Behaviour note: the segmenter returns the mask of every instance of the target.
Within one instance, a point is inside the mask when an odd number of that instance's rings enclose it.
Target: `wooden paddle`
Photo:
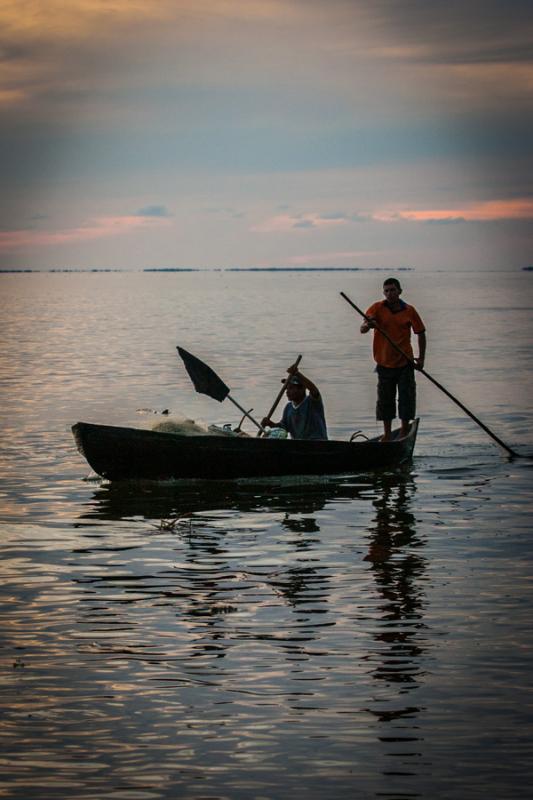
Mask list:
[[[508,446],[470,411],[468,408],[455,397],[443,386],[427,372],[422,368],[418,367],[415,360],[409,356],[387,335],[385,331],[381,328],[353,303],[351,299],[343,292],[339,292],[341,296],[376,330],[410,363],[436,386],[469,416],[501,447],[508,452],[511,457],[516,458],[521,456]]]
[[[199,359],[182,348],[178,346],[177,349],[182,360],[197,392],[205,394],[220,402],[227,398],[248,418],[251,420],[262,433],[266,432],[264,428],[233,398],[229,395],[230,389],[210,367]]]
[[[286,381],[283,381],[284,384],[280,390],[270,410],[266,416],[270,420],[286,390]],[[297,368],[302,358],[301,353],[297,358],[293,366]],[[257,432],[256,436],[259,437],[264,433],[264,429]]]

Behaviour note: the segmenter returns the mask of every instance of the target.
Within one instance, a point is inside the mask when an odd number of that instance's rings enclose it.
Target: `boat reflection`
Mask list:
[[[423,591],[421,583],[425,566],[419,550],[424,543],[417,537],[415,519],[411,506],[416,487],[410,468],[388,472],[377,472],[324,482],[312,482],[266,485],[231,482],[180,482],[166,483],[142,482],[102,483],[97,486],[79,518],[79,524],[91,520],[145,520],[158,529],[192,534],[187,537],[189,557],[194,558],[199,554],[225,556],[224,526],[215,531],[211,526],[209,512],[263,512],[283,516],[276,522],[291,537],[285,542],[297,551],[311,550],[319,543],[321,531],[319,513],[329,505],[338,502],[363,501],[366,508],[371,501],[376,514],[368,530],[368,552],[364,560],[370,563],[376,587],[382,600],[380,610],[383,625],[376,637],[381,644],[391,648],[374,668],[376,679],[405,683],[415,682],[416,670],[406,666],[406,659],[420,654],[422,650],[416,642],[423,610]],[[293,585],[302,585],[300,575]],[[299,593],[293,590],[291,603]],[[383,651],[377,650],[373,660]]]
[[[390,647],[390,653],[374,669],[375,678],[404,683],[414,682],[416,672],[404,667],[407,656],[415,657],[423,650],[416,642],[422,623],[424,595],[423,584],[425,561],[420,552],[424,542],[417,536],[415,516],[411,508],[416,486],[411,470],[406,468],[389,472],[381,472],[317,483],[263,485],[232,482],[116,483],[99,483],[79,517],[79,524],[92,520],[145,520],[158,529],[192,534],[187,537],[189,555],[194,558],[197,553],[223,556],[227,545],[223,544],[225,527],[212,528],[210,512],[260,513],[282,515],[275,523],[291,536],[285,542],[297,551],[313,549],[320,542],[321,526],[320,513],[331,503],[358,501],[374,505],[375,515],[367,530],[368,550],[364,560],[369,563],[380,598],[381,628],[375,640]]]
[[[417,529],[415,512],[417,483],[410,468],[319,484],[261,486],[234,484],[102,484],[95,487],[79,518],[80,527],[87,526],[88,547],[78,554],[83,626],[103,657],[131,665],[164,693],[173,685],[179,691],[202,689],[202,702],[227,710],[226,725],[234,709],[269,708],[280,731],[297,715],[319,714],[346,741],[362,735],[373,739],[380,750],[383,776],[396,796],[412,797],[410,779],[423,769],[424,744],[420,720],[423,708],[417,697],[427,663],[429,634],[423,617],[426,611],[424,539]],[[120,520],[126,538],[115,541],[107,534],[107,520]],[[102,619],[115,634],[100,642]],[[124,543],[133,542],[137,551],[124,558]],[[367,721],[363,734],[357,725],[363,713]]]
[[[98,484],[79,519],[123,520],[135,517],[150,520],[184,519],[203,512],[221,510],[282,512],[286,515],[283,523],[289,530],[292,524],[291,514],[312,514],[323,509],[327,503],[340,499],[346,500],[366,497],[369,493],[380,492],[381,482],[387,478],[385,473],[374,473],[350,478],[335,478],[320,481],[304,480],[298,483],[278,481],[274,484],[269,484],[208,481],[188,482],[130,482]],[[392,480],[401,479],[403,472],[388,473]]]

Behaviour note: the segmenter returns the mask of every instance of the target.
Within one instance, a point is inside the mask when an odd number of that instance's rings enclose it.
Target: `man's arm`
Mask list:
[[[273,422],[270,418],[266,417],[264,417],[261,422],[261,427],[265,427],[275,428],[284,427],[282,419],[281,421],[277,423]]]
[[[375,315],[377,311],[377,305],[376,303],[369,307],[366,312],[364,320],[360,327],[360,332],[365,335],[370,330],[375,328],[376,317]]]
[[[320,393],[317,387],[313,382],[297,369],[294,370],[291,366],[288,371],[292,376],[298,377],[301,382],[308,391],[313,399],[317,399],[320,397]]]
[[[415,366],[419,369],[423,369],[424,367],[427,342],[426,332],[422,332],[417,334],[419,355],[417,359],[415,359]]]

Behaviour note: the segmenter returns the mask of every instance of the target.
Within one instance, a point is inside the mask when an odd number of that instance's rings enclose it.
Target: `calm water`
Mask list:
[[[262,417],[276,396],[285,367],[302,352],[302,367],[324,391],[330,435],[345,438],[358,428],[376,434],[370,338],[358,335],[359,321],[338,294],[341,289],[362,307],[377,298],[384,273],[54,274],[0,275],[2,460],[1,529],[2,691],[0,725],[0,798],[109,800],[297,798],[518,798],[528,796],[533,775],[531,501],[532,459],[509,461],[483,432],[421,376],[418,381],[421,426],[414,465],[406,470],[319,484],[221,485],[111,485],[92,479],[71,438],[70,427],[77,420],[151,427],[163,409],[206,422],[237,422],[236,408],[196,395],[174,351],[178,343],[209,362],[226,381],[236,399]],[[405,273],[405,298],[419,307],[429,331],[428,370],[509,444],[531,457],[532,275],[526,273],[436,274]]]

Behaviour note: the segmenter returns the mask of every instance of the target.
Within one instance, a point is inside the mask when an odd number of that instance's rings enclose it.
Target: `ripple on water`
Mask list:
[[[0,771],[8,778],[12,798],[41,799],[43,786],[57,798],[208,797],[212,798],[362,796],[478,798],[490,782],[496,795],[519,797],[532,763],[526,758],[530,661],[529,472],[508,463],[493,468],[477,462],[470,467],[433,461],[415,470],[323,486],[275,487],[262,493],[250,488],[84,485],[80,502],[68,502],[68,488],[57,493],[58,520],[6,526],[0,564],[4,641]]]

